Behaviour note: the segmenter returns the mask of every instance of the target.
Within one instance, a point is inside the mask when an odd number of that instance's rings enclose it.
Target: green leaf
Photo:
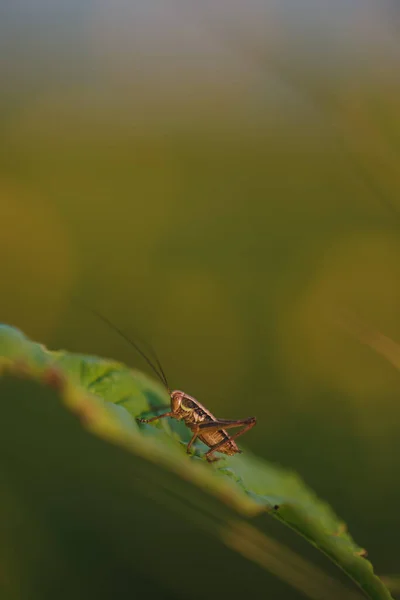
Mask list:
[[[0,564],[6,565],[5,589],[9,597],[37,599],[61,597],[57,587],[63,580],[62,598],[117,597],[131,588],[144,593],[150,584],[153,593],[168,594],[204,598],[203,580],[209,587],[208,576],[218,561],[218,582],[208,595],[238,597],[256,593],[267,582],[270,591],[276,583],[271,574],[312,598],[357,598],[359,594],[348,589],[292,550],[272,539],[267,532],[271,517],[294,530],[337,564],[371,599],[391,599],[390,594],[332,509],[309,489],[297,475],[248,453],[227,457],[210,466],[203,458],[204,446],[197,443],[193,457],[187,455],[184,441],[188,439],[187,430],[174,420],[163,420],[154,425],[138,425],[134,418],[168,403],[167,391],[147,377],[114,361],[63,352],[51,352],[25,338],[17,329],[0,326],[0,354],[3,358],[3,375],[0,380],[1,422],[0,449],[0,505],[5,534],[0,537]]]

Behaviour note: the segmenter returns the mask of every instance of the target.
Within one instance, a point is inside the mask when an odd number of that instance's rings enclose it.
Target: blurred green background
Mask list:
[[[394,2],[297,1],[232,3],[220,0],[194,2],[149,0],[134,2],[16,0],[0,6],[1,63],[0,124],[1,321],[20,327],[25,333],[49,346],[112,357],[141,368],[143,364],[126,343],[71,299],[99,309],[130,336],[138,333],[156,348],[172,387],[183,388],[224,419],[257,415],[259,425],[243,438],[243,444],[264,457],[294,469],[345,519],[356,541],[367,549],[378,574],[399,573],[400,479],[400,373],[382,358],[338,327],[331,315],[345,307],[393,339],[400,341],[399,303],[400,299],[400,72],[399,9]]]

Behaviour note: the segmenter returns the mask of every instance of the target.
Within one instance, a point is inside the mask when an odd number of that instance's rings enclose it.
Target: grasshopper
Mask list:
[[[192,444],[198,438],[211,449],[205,453],[206,459],[211,463],[219,458],[213,458],[214,452],[218,452],[228,455],[233,455],[241,452],[234,440],[245,433],[256,424],[256,417],[251,417],[240,420],[234,420],[218,419],[197,400],[193,397],[180,390],[175,390],[171,391],[167,387],[171,400],[171,405],[169,411],[148,419],[137,418],[140,423],[148,423],[162,418],[169,417],[179,420],[183,420],[193,434],[191,439],[187,445],[187,452],[190,453]],[[241,427],[241,430],[232,435],[228,434],[227,430],[233,428]]]
[[[191,431],[193,435],[187,445],[187,452],[191,453],[191,448],[197,437],[210,448],[205,454],[206,461],[213,462],[219,459],[213,456],[217,452],[228,455],[233,455],[241,452],[235,441],[236,438],[244,434],[256,424],[256,417],[251,417],[239,420],[218,419],[195,398],[179,390],[171,390],[164,371],[158,358],[153,349],[147,344],[153,355],[155,365],[137,344],[127,337],[118,327],[97,311],[90,309],[92,313],[98,317],[115,331],[137,351],[147,363],[166,388],[170,397],[170,405],[168,411],[150,418],[143,418],[137,417],[137,421],[141,423],[149,423],[164,418],[169,417],[179,420],[183,420],[185,424]],[[227,430],[241,427],[238,432],[230,435]]]

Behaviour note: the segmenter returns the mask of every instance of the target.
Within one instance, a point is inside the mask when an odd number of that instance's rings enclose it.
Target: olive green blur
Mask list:
[[[396,357],[400,356],[400,75],[399,9],[389,0],[347,3],[336,0],[269,3],[239,3],[121,2],[46,3],[39,0],[21,0],[0,11],[0,33],[4,46],[0,68],[0,255],[2,279],[0,321],[13,325],[50,348],[100,354],[149,371],[130,345],[85,309],[83,304],[101,311],[130,337],[148,340],[157,351],[171,386],[194,396],[218,417],[234,420],[256,415],[258,424],[238,444],[297,472],[344,519],[357,543],[366,548],[378,574],[394,576],[400,574],[400,371]],[[371,337],[359,335],[358,322],[378,333]],[[350,327],[343,327],[341,314],[349,314]],[[386,351],[375,342],[379,334],[384,337]],[[196,557],[195,539],[189,551]]]

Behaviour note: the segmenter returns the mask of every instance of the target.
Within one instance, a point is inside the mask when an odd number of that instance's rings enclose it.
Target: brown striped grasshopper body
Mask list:
[[[228,455],[233,455],[241,452],[234,439],[245,433],[256,424],[256,417],[251,417],[241,420],[234,420],[218,419],[199,402],[196,399],[180,390],[169,391],[171,400],[171,410],[160,415],[147,419],[138,419],[139,422],[148,423],[161,418],[170,417],[184,421],[187,427],[192,431],[193,435],[187,446],[187,451],[189,454],[192,444],[198,438],[211,449],[205,455],[206,459],[211,462],[219,459],[212,457],[216,451]],[[228,435],[227,429],[242,427],[239,431],[232,435]]]
[[[108,319],[94,309],[88,309],[95,315],[108,325],[129,343],[145,360],[166,388],[170,396],[170,411],[147,419],[137,418],[140,423],[148,423],[162,418],[169,417],[183,421],[193,434],[187,446],[187,452],[189,453],[194,442],[198,438],[210,448],[204,456],[210,463],[218,459],[212,456],[217,452],[227,455],[233,455],[241,452],[234,440],[245,433],[256,424],[256,417],[251,417],[240,420],[234,420],[218,419],[199,402],[193,397],[179,390],[170,390],[166,376],[159,360],[154,351],[149,347],[153,355],[154,364],[150,359],[136,343],[128,337]],[[235,428],[242,428],[231,436],[227,430]]]

